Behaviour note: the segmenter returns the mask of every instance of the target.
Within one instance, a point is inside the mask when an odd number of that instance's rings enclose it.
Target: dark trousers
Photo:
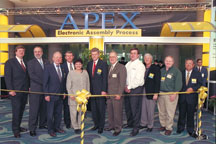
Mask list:
[[[29,97],[29,107],[30,105],[29,114],[29,130],[31,131],[35,131],[37,127],[38,123],[38,119],[39,121],[39,127],[44,126],[48,125],[47,124],[47,108],[45,99],[44,95],[40,95],[30,94]]]
[[[47,102],[47,119],[48,133],[51,134],[49,133],[54,133],[56,131],[60,129],[60,127],[62,116],[62,110],[63,100],[59,98],[58,100]]]
[[[64,118],[64,122],[67,127],[70,127],[71,125],[70,114],[68,102],[68,96],[65,96],[67,97],[63,100],[63,104]]]
[[[95,126],[99,128],[103,129],[105,124],[105,113],[106,105],[105,98],[101,97],[99,98],[91,98],[91,106],[92,116],[94,123]]]
[[[177,128],[179,131],[183,131],[185,128],[185,124],[187,124],[187,130],[190,134],[191,133],[194,131],[194,115],[196,108],[196,104],[189,104],[185,101],[184,103],[179,103],[179,116],[178,121]]]
[[[139,129],[138,128],[140,124],[141,115],[142,101],[142,96],[135,96],[131,95],[133,96],[127,96],[124,98],[125,102],[125,108],[127,120],[127,124],[135,129]],[[134,89],[131,89],[131,93],[129,94],[142,94],[143,90],[143,87],[141,86]]]
[[[23,115],[27,101],[27,95],[29,94],[23,93],[16,93],[16,96],[11,96],[12,112],[12,130],[14,134],[19,133],[20,131],[20,127]]]

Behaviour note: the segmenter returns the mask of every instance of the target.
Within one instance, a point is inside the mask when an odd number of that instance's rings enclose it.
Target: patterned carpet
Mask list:
[[[215,122],[216,118],[208,112],[203,112],[203,118],[202,116],[203,124],[202,122],[203,133],[208,136],[208,140],[197,140],[189,136],[186,131],[180,134],[176,134],[176,123],[178,116],[178,111],[175,118],[174,130],[171,136],[165,136],[163,132],[158,131],[160,126],[158,118],[158,114],[156,111],[155,118],[155,125],[153,131],[150,133],[146,132],[143,128],[138,135],[134,137],[129,136],[131,129],[123,129],[120,135],[116,137],[112,136],[112,131],[110,132],[104,131],[101,135],[96,132],[98,131],[92,131],[90,130],[93,125],[90,112],[87,112],[85,123],[85,139],[84,143],[87,144],[215,144],[216,139],[215,134]],[[63,129],[67,132],[64,134],[57,134],[57,137],[53,138],[48,135],[46,130],[42,130],[38,129],[36,137],[31,137],[28,132],[22,133],[20,139],[14,138],[11,128],[11,107],[9,99],[0,99],[0,143],[3,144],[46,144],[50,143],[73,144],[80,144],[80,136],[74,133],[73,129],[66,129],[62,122]],[[28,124],[29,108],[30,107],[26,106],[26,110],[23,117],[22,126],[28,129]]]

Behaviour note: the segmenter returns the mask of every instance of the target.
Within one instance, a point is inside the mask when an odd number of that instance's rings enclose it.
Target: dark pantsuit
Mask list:
[[[179,115],[178,126],[178,130],[183,131],[185,128],[185,123],[187,126],[187,130],[190,134],[191,133],[194,131],[194,115],[196,108],[196,104],[192,103],[194,104],[189,104],[186,102],[184,103],[179,104]],[[187,121],[187,125],[186,123]]]
[[[106,110],[105,98],[101,97],[102,98],[91,98],[91,104],[92,116],[94,123],[95,126],[103,129],[105,124],[105,108]]]
[[[25,93],[16,93],[16,96],[11,96],[12,112],[12,127],[13,133],[19,133],[20,131],[20,126],[22,119],[23,114],[24,112],[25,106],[27,102],[27,94]]]
[[[122,121],[123,111],[123,98],[119,99],[121,100],[116,100],[115,97],[109,97],[111,98],[107,99],[107,104],[108,118],[109,126],[110,128],[114,128],[115,130],[115,132],[120,132],[122,128],[122,123],[123,119]]]
[[[70,114],[68,102],[68,97],[66,97],[63,101],[64,117],[64,122],[66,126],[66,127],[70,127],[71,125]]]
[[[47,110],[46,102],[44,96],[45,95],[40,95],[30,94],[29,97],[29,107],[30,105],[29,114],[29,130],[31,131],[35,131],[37,127],[38,123],[38,119],[39,121],[39,127],[46,126],[47,124],[47,120],[46,122],[47,116],[47,112],[46,108]]]
[[[62,99],[59,98],[58,100],[47,102],[47,112],[48,110],[47,117],[48,133],[51,134],[49,133],[54,133],[54,131],[56,131],[60,129],[62,110],[62,106],[63,104]]]
[[[129,96],[125,97],[125,107],[127,118],[127,123],[129,126],[133,126],[134,129],[138,129],[138,128],[140,124],[141,113],[142,103],[142,96]],[[131,89],[131,93],[129,94],[141,94],[143,90],[143,87],[141,86],[134,89]]]

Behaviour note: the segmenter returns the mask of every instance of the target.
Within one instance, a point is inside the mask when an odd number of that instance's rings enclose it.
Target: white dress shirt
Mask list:
[[[20,58],[16,56],[16,58],[20,64],[21,66],[21,60],[23,62],[24,67],[26,67],[24,62],[23,59],[20,59]]]
[[[71,63],[67,62],[68,71],[70,71],[70,64]],[[72,63],[72,69],[75,70],[75,68],[73,62]]]
[[[143,63],[138,59],[137,59],[133,61],[129,61],[126,65],[125,68],[126,66],[127,72],[127,79],[126,84],[128,89],[134,89],[140,86],[143,86],[144,85],[144,81],[145,67]]]
[[[58,69],[56,64],[54,63],[55,68],[58,75]],[[59,63],[60,74],[61,72],[61,76],[62,78],[62,73],[60,64]]]

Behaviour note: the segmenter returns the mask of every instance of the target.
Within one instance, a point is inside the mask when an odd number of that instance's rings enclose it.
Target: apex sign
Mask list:
[[[100,14],[101,16],[101,20],[102,22],[101,29],[106,29],[106,24],[109,23],[114,24],[114,19],[115,13],[113,12],[105,12],[103,13],[83,13],[85,19],[84,22],[84,29],[88,29],[89,28],[89,24],[93,24],[98,22],[100,18]],[[136,15],[141,14],[138,12],[131,12],[130,16],[128,18],[128,12],[119,12],[118,15],[122,16],[126,22],[119,28],[117,29],[123,29],[129,24],[134,29],[138,29],[134,23],[132,22]],[[68,13],[61,26],[60,30],[63,30],[66,25],[70,25],[73,26],[74,29],[79,29],[75,21],[72,16],[72,14]],[[94,20],[93,21],[89,21],[89,16],[93,16],[94,18]],[[107,17],[108,15],[112,17],[113,18],[109,19]],[[113,29],[116,29],[117,27],[118,26],[114,26]]]

